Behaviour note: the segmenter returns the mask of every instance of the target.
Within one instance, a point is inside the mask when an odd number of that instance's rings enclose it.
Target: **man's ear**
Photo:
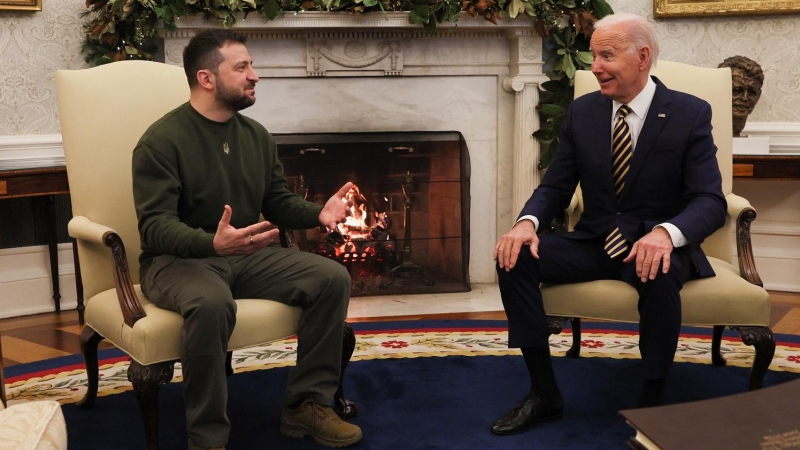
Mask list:
[[[198,71],[196,75],[197,76],[198,84],[204,89],[209,90],[213,90],[215,86],[214,79],[214,74],[210,70],[204,69]]]
[[[644,46],[639,49],[637,53],[639,65],[639,69],[642,71],[647,71],[650,66],[650,61],[651,57],[650,48],[649,46]]]

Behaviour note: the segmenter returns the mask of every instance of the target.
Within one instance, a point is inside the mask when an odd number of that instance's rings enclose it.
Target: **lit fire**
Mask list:
[[[383,260],[383,256],[387,250],[394,252],[394,243],[388,234],[389,222],[386,212],[370,214],[367,200],[361,193],[358,187],[354,185],[342,199],[349,209],[349,213],[344,222],[337,225],[337,230],[329,235],[328,241],[340,244],[334,248],[336,257],[345,263],[364,262],[372,259]]]
[[[360,192],[357,186],[353,184],[353,187],[347,192],[342,200],[348,207],[350,213],[346,218],[344,223],[339,224],[339,231],[346,235],[346,230],[368,230],[367,200]]]
[[[396,264],[396,241],[390,236],[391,220],[387,213],[371,211],[381,206],[372,204],[361,193],[358,187],[354,185],[342,199],[349,211],[345,221],[337,225],[336,229],[329,231],[323,238],[310,246],[309,251],[344,264],[350,274],[354,290],[368,290],[382,288],[391,284],[391,268]],[[387,206],[390,200],[384,198]]]

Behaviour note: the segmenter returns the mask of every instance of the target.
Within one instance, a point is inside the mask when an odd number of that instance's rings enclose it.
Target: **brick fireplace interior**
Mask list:
[[[331,134],[275,134],[280,157],[290,189],[321,205],[349,180],[357,186],[348,193],[349,217],[335,232],[320,228],[295,232],[295,238],[301,249],[333,259],[347,267],[353,281],[353,296],[367,295],[460,292],[469,291],[469,251],[470,165],[466,142],[459,132],[376,132]]]

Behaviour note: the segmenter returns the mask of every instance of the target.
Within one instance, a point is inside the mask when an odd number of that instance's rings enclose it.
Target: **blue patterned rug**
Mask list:
[[[346,373],[346,395],[358,405],[360,416],[352,420],[364,430],[364,439],[354,449],[619,449],[634,432],[617,413],[635,406],[640,385],[638,339],[634,326],[615,324],[584,323],[581,359],[560,358],[572,341],[568,331],[551,338],[555,370],[565,398],[566,410],[563,421],[545,424],[521,436],[496,437],[489,432],[489,424],[517,402],[527,389],[528,377],[518,351],[508,349],[505,321],[415,321],[407,322],[355,323],[358,346]],[[100,396],[91,410],[79,410],[72,404],[82,396],[86,383],[79,356],[72,356],[35,364],[14,366],[6,370],[8,396],[11,403],[47,398],[61,400],[67,422],[70,449],[144,449],[144,434],[135,399],[127,381],[127,361],[117,350],[101,351],[103,360]],[[322,448],[309,438],[301,440],[284,437],[279,433],[280,402],[289,368],[295,359],[296,341],[289,339],[266,346],[236,351],[234,357],[235,376],[229,378],[229,413],[233,428],[227,449],[309,449]],[[667,403],[678,403],[746,392],[753,350],[742,344],[736,333],[726,333],[722,348],[728,367],[710,366],[710,329],[684,329],[667,389]],[[160,398],[161,448],[170,450],[187,448],[179,367],[174,382],[163,387]],[[780,344],[764,382],[765,387],[800,378],[800,339],[793,336],[776,336]]]

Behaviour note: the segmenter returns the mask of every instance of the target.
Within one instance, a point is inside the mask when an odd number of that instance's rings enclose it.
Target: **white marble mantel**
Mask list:
[[[470,273],[471,283],[492,283],[496,279],[491,254],[497,237],[506,231],[539,180],[539,145],[531,134],[539,127],[535,107],[538,102],[538,84],[548,80],[542,73],[542,46],[530,20],[499,21],[498,25],[465,15],[455,24],[440,25],[435,36],[428,35],[422,27],[408,23],[408,13],[371,13],[360,16],[345,13],[291,12],[270,22],[253,13],[245,19],[239,17],[233,28],[248,37],[248,47],[261,80],[257,86],[257,103],[243,112],[261,122],[273,133],[408,131],[460,131],[468,144],[471,164]],[[198,16],[178,19],[176,31],[163,30],[165,62],[182,66],[182,49],[199,29],[222,26],[217,22],[207,22]]]

